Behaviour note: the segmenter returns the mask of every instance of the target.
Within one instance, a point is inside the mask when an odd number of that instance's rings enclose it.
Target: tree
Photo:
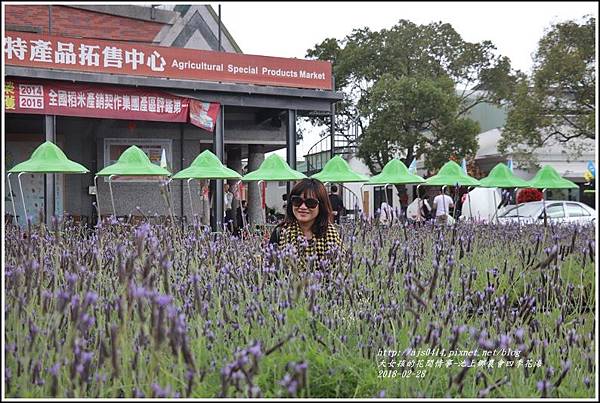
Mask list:
[[[585,148],[594,146],[592,142],[586,139],[595,139],[595,69],[596,65],[595,46],[595,18],[588,17],[581,25],[574,21],[563,22],[552,25],[539,42],[537,51],[534,57],[534,66],[531,77],[521,76],[518,80],[514,92],[509,98],[509,106],[507,120],[499,145],[499,150],[504,153],[513,153],[522,164],[535,163],[534,151],[547,144],[561,143],[574,155],[579,155]]]
[[[345,100],[336,106],[336,134],[345,134],[354,121],[359,125],[359,154],[374,175],[392,158],[401,158],[408,166],[414,157],[425,156],[429,168],[439,168],[452,154],[464,157],[477,151],[478,124],[465,117],[475,105],[484,102],[497,102],[513,91],[514,83],[508,59],[494,55],[495,47],[488,41],[473,43],[465,42],[451,25],[439,22],[419,26],[407,20],[400,20],[394,27],[375,32],[366,28],[356,29],[343,40],[327,39],[307,52],[307,57],[332,61],[336,87],[345,93]],[[324,119],[314,118],[313,123],[326,123]]]

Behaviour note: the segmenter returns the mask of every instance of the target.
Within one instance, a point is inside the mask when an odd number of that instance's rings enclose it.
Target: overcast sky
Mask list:
[[[571,19],[581,20],[584,15],[589,14],[597,17],[598,2],[584,2],[346,2],[209,2],[217,12],[220,3],[223,22],[244,53],[271,56],[304,58],[307,50],[330,36],[340,40],[356,28],[369,27],[372,31],[392,27],[401,19],[406,19],[418,24],[426,24],[439,21],[450,23],[463,39],[470,42],[489,40],[497,47],[498,54],[509,57],[513,68],[529,73],[532,66],[532,55],[536,50],[538,41],[552,24]],[[309,135],[297,149],[299,158],[319,137]]]

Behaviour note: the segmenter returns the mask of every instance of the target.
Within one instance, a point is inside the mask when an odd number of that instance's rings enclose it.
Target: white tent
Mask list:
[[[477,221],[486,222],[490,222],[496,211],[496,207],[501,201],[501,191],[497,188],[482,188],[478,187],[470,191],[465,197],[462,207],[461,220],[467,220],[471,218]],[[503,210],[504,209],[500,209],[499,213]],[[469,198],[471,199],[469,203]]]

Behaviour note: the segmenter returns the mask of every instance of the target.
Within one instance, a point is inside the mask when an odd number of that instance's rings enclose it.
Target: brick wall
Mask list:
[[[138,20],[63,6],[52,5],[52,35],[58,35],[138,42],[151,43],[155,37],[164,25],[160,23]],[[13,25],[22,27],[27,26],[41,29],[41,33],[48,33],[49,9],[48,5],[5,5],[5,24]],[[10,25],[6,29],[10,29]]]

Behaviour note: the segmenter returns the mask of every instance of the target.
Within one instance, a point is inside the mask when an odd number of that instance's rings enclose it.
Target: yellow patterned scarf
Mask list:
[[[302,230],[297,222],[293,224],[286,224],[281,229],[281,235],[279,241],[279,247],[282,247],[288,244],[294,245],[300,256],[304,258],[312,255],[316,255],[318,259],[325,259],[327,251],[336,246],[341,248],[341,240],[336,228],[333,224],[329,224],[324,237],[320,237],[314,236],[311,240],[307,240],[304,238]]]

